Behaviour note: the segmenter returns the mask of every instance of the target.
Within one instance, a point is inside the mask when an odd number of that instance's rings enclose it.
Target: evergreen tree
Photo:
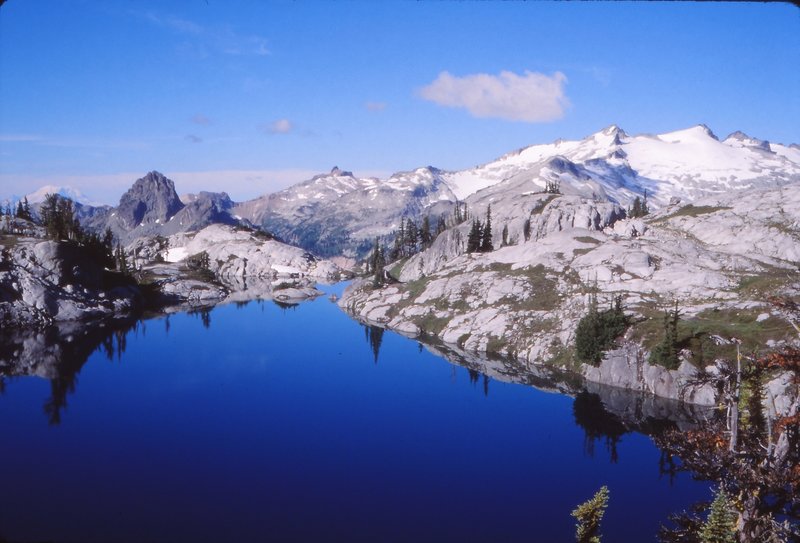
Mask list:
[[[630,214],[629,214],[631,218],[637,218],[642,216],[641,208],[641,202],[638,196],[634,200],[631,209]]]
[[[27,220],[32,220],[33,218],[32,216],[30,206],[27,197],[25,196],[23,200],[23,218]]]
[[[679,351],[679,344],[677,327],[680,317],[677,300],[673,311],[665,311],[664,316],[664,337],[661,343],[655,346],[651,352],[649,360],[651,364],[657,364],[669,369],[676,369],[680,366]]]
[[[382,248],[379,246],[377,238],[376,239],[373,258],[373,287],[381,287],[385,282],[384,267],[386,264]]]
[[[405,238],[404,240],[405,244],[405,256],[413,256],[417,251],[417,247],[419,236],[418,229],[415,222],[411,219],[408,219],[406,223]]]
[[[504,224],[504,226],[502,232],[502,239],[501,246],[506,246],[509,244],[508,241],[508,234],[509,236],[507,224]]]
[[[115,251],[115,257],[116,267],[117,271],[127,275],[130,273],[126,254],[124,250],[120,244],[117,244],[117,247]]]
[[[486,221],[483,227],[481,234],[480,249],[479,247],[480,252],[490,252],[494,250],[492,239],[491,216],[491,206],[487,206]]]
[[[526,242],[530,240],[531,234],[531,222],[529,216],[525,221],[523,225],[523,235]]]
[[[600,525],[606,509],[608,505],[609,493],[607,486],[603,486],[598,491],[591,499],[579,505],[571,514],[578,522],[576,526],[576,543],[601,543],[600,529]]]
[[[445,218],[441,215],[440,214],[436,227],[436,233],[434,237],[435,238],[436,237],[447,229]]]
[[[430,218],[427,214],[423,219],[421,227],[419,232],[420,242],[423,249],[427,249],[431,244],[433,240],[433,236],[431,232]]]
[[[23,218],[24,212],[22,201],[19,201],[16,208],[15,217],[19,218]]]
[[[734,509],[731,502],[724,489],[719,489],[712,503],[707,521],[703,526],[700,533],[700,541],[703,543],[736,543],[736,526],[737,514]]]
[[[482,231],[482,226],[479,220],[473,219],[472,227],[468,235],[467,246],[467,252],[470,253],[477,252],[481,249]]]
[[[72,200],[60,196],[56,194],[47,194],[41,209],[41,213],[42,223],[46,230],[48,237],[55,240],[75,240],[79,241],[82,237],[82,233],[80,225],[75,216]]]
[[[556,179],[556,180],[546,180],[545,192],[552,194],[560,194],[560,181]]]
[[[596,366],[601,362],[604,352],[612,347],[616,339],[624,333],[628,325],[628,319],[623,312],[621,296],[617,296],[609,309],[601,312],[598,308],[596,295],[594,291],[590,296],[589,312],[580,320],[576,329],[576,353],[579,360]]]
[[[647,192],[645,188],[644,195],[644,196],[641,208],[641,212],[642,216],[648,215],[649,213],[649,207],[647,203]]]

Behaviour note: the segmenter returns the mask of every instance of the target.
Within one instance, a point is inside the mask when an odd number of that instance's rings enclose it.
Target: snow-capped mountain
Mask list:
[[[548,182],[558,181],[561,192],[628,207],[636,197],[647,197],[652,210],[667,205],[674,197],[686,202],[710,195],[763,186],[774,186],[800,181],[800,148],[796,145],[774,144],[736,132],[721,141],[704,125],[657,135],[628,135],[619,127],[612,125],[581,140],[535,145],[507,154],[496,160],[470,169],[449,172],[430,167],[395,174],[386,180],[360,179],[338,169],[278,192],[236,206],[233,213],[275,233],[286,240],[323,255],[346,254],[364,255],[375,236],[391,235],[404,215],[418,220],[426,214],[434,216],[449,211],[457,200],[481,208],[505,200],[512,204],[520,197],[543,191]]]
[[[396,173],[386,180],[354,177],[352,173],[335,168],[328,174],[321,175],[278,192],[236,205],[232,212],[237,218],[243,218],[268,230],[287,242],[298,245],[321,256],[331,256],[340,254],[363,255],[371,246],[375,237],[388,235],[397,228],[403,216],[418,217],[425,213],[436,215],[448,212],[457,198],[442,179],[440,171],[430,166],[409,172]]]
[[[64,186],[46,185],[33,192],[25,195],[30,205],[43,203],[47,194],[56,194],[70,199],[74,202],[86,205],[98,207],[103,205],[93,201],[79,190],[70,186]]]
[[[31,206],[36,206],[43,203],[47,194],[56,194],[70,199],[74,202],[84,205],[99,207],[103,205],[93,201],[79,190],[70,186],[45,185],[33,192],[21,196],[17,195],[13,195],[2,200],[3,205],[8,204],[13,208],[22,200],[27,198],[28,202]]]

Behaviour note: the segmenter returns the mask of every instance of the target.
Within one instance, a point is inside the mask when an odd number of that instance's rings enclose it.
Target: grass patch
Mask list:
[[[573,251],[573,255],[577,257],[577,256],[581,256],[586,254],[594,250],[594,248],[579,248],[574,250]]]
[[[559,195],[551,194],[545,198],[537,202],[535,206],[531,211],[530,215],[537,215],[541,214],[546,206]]]
[[[669,216],[666,217],[662,220],[667,220],[678,217],[695,217],[707,214],[718,212],[718,211],[731,209],[730,207],[722,206],[696,206],[692,204],[688,204]]]
[[[769,296],[774,295],[790,283],[792,282],[791,271],[778,268],[770,268],[764,273],[756,275],[742,276],[735,290],[739,293],[753,299],[765,299]]]
[[[415,323],[420,329],[423,335],[438,337],[449,322],[449,318],[445,317],[438,317],[432,312],[430,312],[425,315],[417,319]]]
[[[490,336],[488,340],[486,350],[487,354],[500,354],[507,349],[507,343],[506,339],[502,337]]]
[[[601,244],[601,241],[598,240],[590,236],[580,236],[575,238],[573,238],[577,241],[582,243]]]
[[[793,336],[793,330],[789,324],[783,320],[772,316],[760,322],[756,322],[757,316],[766,311],[762,308],[744,310],[730,309],[708,309],[691,318],[681,318],[678,323],[678,348],[691,350],[690,360],[695,366],[704,367],[719,358],[735,359],[736,345],[717,345],[711,336],[719,336],[727,340],[734,338],[742,340],[742,352],[746,353],[758,349],[762,349],[768,340],[782,340]],[[630,332],[631,339],[640,342],[646,350],[651,350],[664,338],[664,310],[654,307],[639,308],[644,317],[633,323]]]
[[[389,271],[389,274],[393,277],[398,278],[402,269],[404,265],[408,262],[409,258],[408,257],[399,260],[395,262],[395,263]]]

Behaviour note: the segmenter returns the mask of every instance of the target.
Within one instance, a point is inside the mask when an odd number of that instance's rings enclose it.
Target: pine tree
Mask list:
[[[435,238],[436,237],[447,229],[445,218],[441,215],[440,214],[438,221],[437,220],[436,233],[434,237]]]
[[[24,212],[22,201],[19,201],[16,208],[15,217],[19,218],[23,218]]]
[[[509,236],[507,224],[504,224],[504,226],[502,232],[502,237],[501,246],[506,246],[509,244],[508,241],[508,234]]]
[[[649,207],[647,203],[647,192],[645,188],[644,195],[644,196],[641,208],[641,216],[645,216],[649,214]]]
[[[576,526],[576,543],[601,543],[600,529],[600,525],[606,509],[608,505],[609,492],[607,487],[603,485],[591,499],[579,505],[571,514],[579,522]]]
[[[650,363],[660,365],[668,369],[676,369],[680,366],[678,333],[677,329],[680,315],[677,300],[673,311],[665,311],[664,316],[664,337],[661,343],[655,346],[651,352],[650,357]]]
[[[624,333],[628,325],[628,319],[624,312],[621,295],[616,297],[612,306],[607,310],[599,311],[597,301],[596,292],[591,292],[588,313],[580,320],[576,329],[576,337],[575,341],[576,351],[579,360],[596,366],[601,362],[605,351],[613,346],[617,338]]]
[[[634,200],[631,210],[630,215],[631,218],[636,218],[641,217],[641,202],[638,196]]]
[[[477,252],[481,249],[482,231],[482,226],[479,220],[473,219],[472,226],[468,236],[467,245],[467,252],[470,253]]]
[[[529,216],[525,221],[523,225],[523,235],[526,242],[530,240],[531,234],[531,222]]]
[[[376,237],[373,255],[373,287],[381,287],[385,283],[384,268],[386,264],[382,248],[378,245],[378,240]]]
[[[411,256],[416,254],[419,237],[419,233],[416,224],[412,219],[408,219],[406,223],[405,240],[405,256]]]
[[[421,227],[419,232],[420,242],[423,249],[427,249],[431,245],[433,238],[431,231],[430,218],[426,215],[423,219]]]
[[[486,221],[484,225],[481,233],[480,252],[490,252],[494,250],[492,239],[491,214],[491,206],[487,206]]]
[[[736,524],[737,514],[734,509],[731,502],[724,489],[719,489],[712,503],[707,521],[703,526],[700,533],[700,541],[703,543],[736,543]]]
[[[25,196],[23,200],[23,214],[25,215],[22,217],[28,220],[32,220],[32,216],[29,203],[27,197]]]

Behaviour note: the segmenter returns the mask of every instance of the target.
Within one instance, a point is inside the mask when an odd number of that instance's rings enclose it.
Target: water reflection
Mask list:
[[[384,329],[380,327],[371,325],[364,325],[365,337],[367,342],[370,346],[373,356],[374,363],[377,364],[384,332]]]
[[[553,392],[574,397],[573,414],[576,424],[585,431],[585,452],[593,456],[596,442],[603,441],[613,463],[619,460],[617,446],[623,435],[634,432],[655,436],[669,430],[684,431],[696,428],[713,416],[713,411],[706,407],[688,404],[643,393],[585,381],[580,376],[547,366],[529,365],[517,360],[497,356],[483,357],[460,350],[454,346],[439,344],[424,344],[425,348],[453,364],[467,369],[471,383],[477,385],[482,379],[484,394],[488,395],[490,380],[521,384],[549,392]]]
[[[105,353],[108,360],[119,359],[125,350],[127,334],[131,330],[144,329],[143,324],[136,319],[119,319],[91,326],[80,323],[66,323],[34,331],[14,331],[4,330],[0,336],[0,382],[5,383],[5,379],[23,376],[39,376],[50,380],[51,393],[44,405],[44,411],[50,424],[55,426],[61,422],[61,415],[67,404],[67,397],[75,392],[79,373],[91,354],[99,350]]]

